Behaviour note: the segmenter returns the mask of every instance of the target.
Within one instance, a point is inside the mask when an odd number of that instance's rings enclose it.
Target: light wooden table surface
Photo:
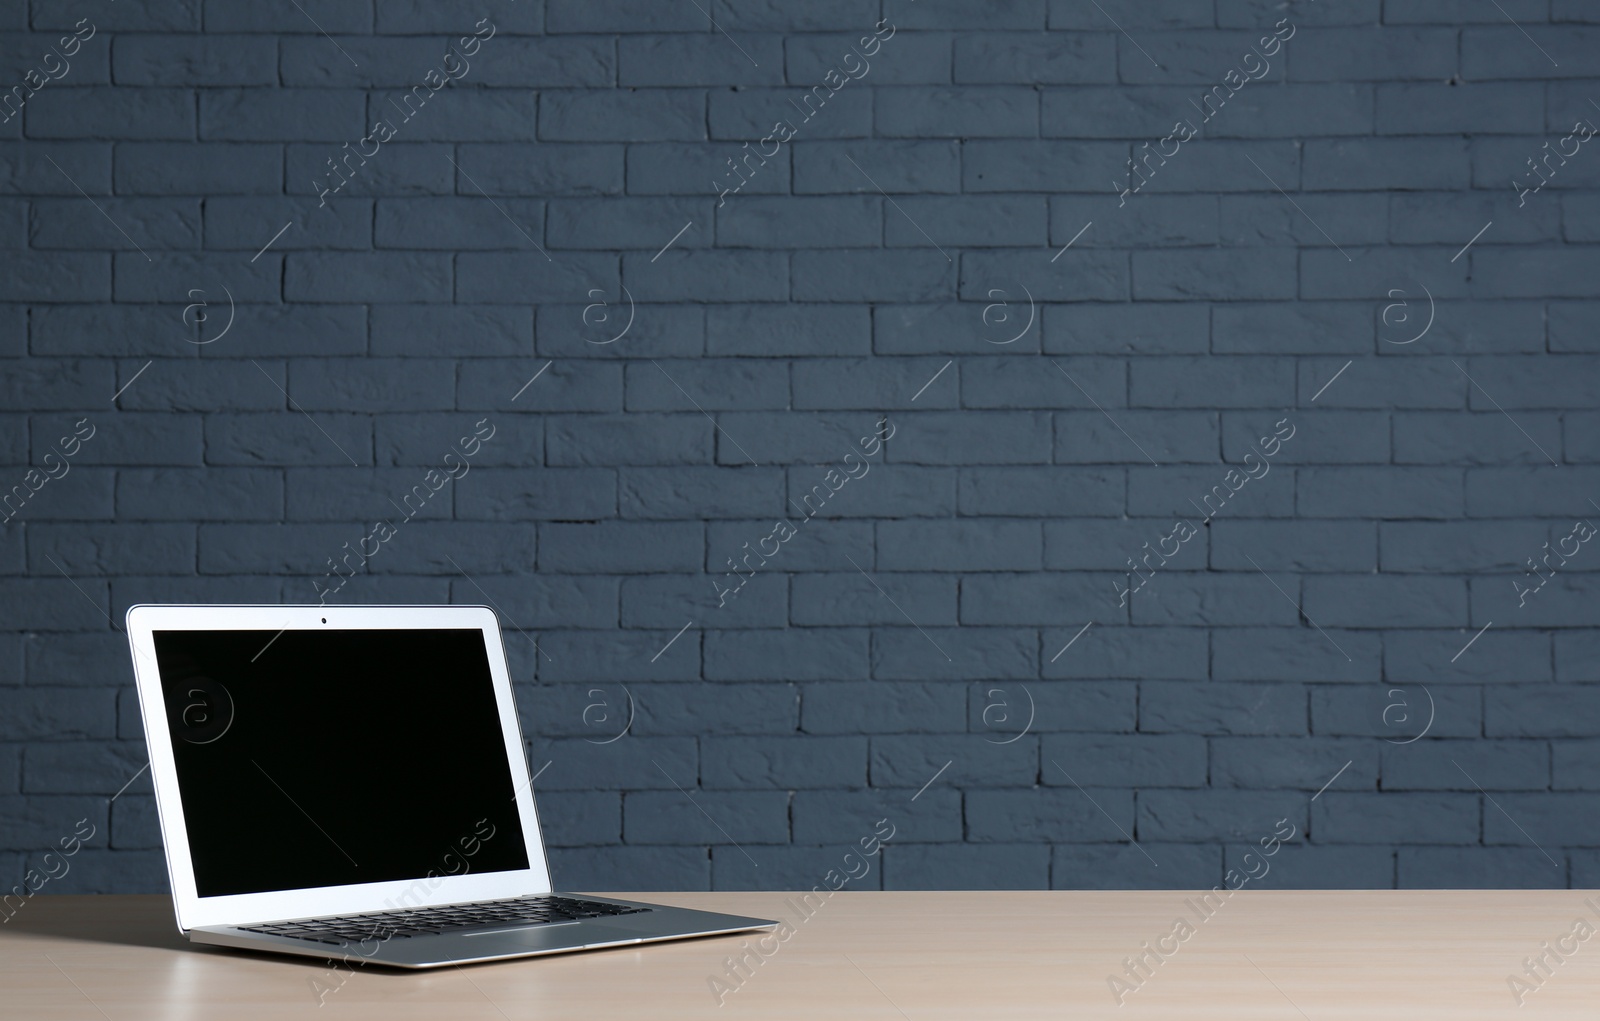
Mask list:
[[[1506,977],[1524,974],[1524,960],[1573,933],[1576,918],[1600,926],[1587,891],[1299,892],[1241,891],[1200,922],[1181,892],[1057,892],[843,892],[831,898],[719,1005],[707,977],[726,976],[724,960],[746,937],[723,937],[421,972],[357,969],[342,980],[319,961],[192,946],[177,935],[167,897],[36,897],[0,928],[0,1017],[35,1019],[381,1018],[385,1019],[686,1018],[906,1019],[1087,1018],[1349,1019],[1600,1018],[1600,941],[1567,940],[1572,956],[1549,959],[1549,977],[1525,990],[1520,1010]],[[790,920],[783,893],[622,894],[620,896]],[[1124,960],[1172,932],[1177,918],[1187,918],[1194,930],[1119,1007],[1106,979],[1125,974]]]

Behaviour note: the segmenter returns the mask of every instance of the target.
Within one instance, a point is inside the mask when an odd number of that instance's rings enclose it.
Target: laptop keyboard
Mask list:
[[[349,942],[433,935],[481,927],[525,927],[646,912],[647,908],[555,896],[541,896],[348,916],[287,921],[241,928],[246,931],[337,945]]]

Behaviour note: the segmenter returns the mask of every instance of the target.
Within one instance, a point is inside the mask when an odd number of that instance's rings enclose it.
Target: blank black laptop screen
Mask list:
[[[158,631],[153,634],[198,894],[207,897],[525,869],[529,864],[482,631],[476,629],[411,630]]]

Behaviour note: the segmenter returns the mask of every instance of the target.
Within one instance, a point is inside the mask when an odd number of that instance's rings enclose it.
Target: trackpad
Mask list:
[[[607,942],[615,938],[615,933],[603,926],[578,921],[517,929],[484,931],[482,945],[509,945],[531,950],[577,948],[594,942]],[[469,945],[478,942],[470,936],[463,935],[462,939]]]

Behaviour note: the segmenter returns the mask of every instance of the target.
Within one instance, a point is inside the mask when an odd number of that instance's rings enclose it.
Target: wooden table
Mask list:
[[[38,1019],[381,1018],[385,1019],[698,1018],[892,1019],[1095,1018],[1343,1019],[1594,1018],[1600,1015],[1600,940],[1568,940],[1571,957],[1548,957],[1542,984],[1528,980],[1521,1013],[1506,979],[1586,919],[1600,931],[1600,917],[1579,891],[1309,892],[1242,891],[1205,916],[1185,903],[1199,895],[1176,892],[1059,892],[978,893],[848,892],[836,894],[736,986],[723,964],[746,937],[726,937],[420,972],[329,969],[321,962],[195,946],[177,936],[168,899],[154,896],[37,896],[0,930],[0,1017]],[[794,921],[782,893],[621,894],[623,896]],[[1149,975],[1117,1005],[1107,976],[1128,976],[1124,962],[1173,932],[1180,917],[1193,929],[1168,958],[1147,958]],[[732,987],[720,1009],[708,978],[713,975]]]

